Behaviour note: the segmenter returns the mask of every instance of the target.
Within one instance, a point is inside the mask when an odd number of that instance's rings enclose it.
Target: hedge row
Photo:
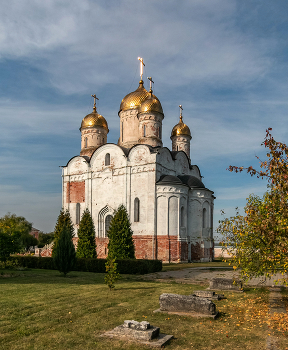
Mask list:
[[[118,264],[117,268],[120,274],[145,274],[149,273],[158,272],[162,270],[162,261],[158,260],[131,259],[130,259],[124,260],[115,260]],[[46,269],[50,269],[55,270],[56,268],[54,265],[52,257],[46,257],[24,256],[13,256],[10,260],[17,261],[19,265],[29,268]],[[75,271],[85,271],[90,272],[105,273],[105,267],[106,259],[93,259],[77,258],[75,266],[73,269]]]

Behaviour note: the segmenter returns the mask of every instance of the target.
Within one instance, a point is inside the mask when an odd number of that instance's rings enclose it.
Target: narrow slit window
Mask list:
[[[108,237],[108,230],[109,230],[112,218],[112,215],[107,215],[105,219],[105,237]]]
[[[89,147],[88,146],[88,138],[86,137],[84,141],[85,143],[85,148]]]
[[[80,203],[77,203],[76,206],[76,224],[79,225],[80,221]]]
[[[139,222],[140,220],[140,202],[139,198],[135,198],[134,203],[134,222]]]
[[[108,152],[105,156],[105,166],[111,165],[110,164],[110,155]]]
[[[205,207],[203,210],[203,228],[206,228],[207,226],[207,211]]]
[[[183,227],[185,226],[184,210],[184,206],[181,207],[180,218],[180,226]]]
[[[146,137],[146,125],[144,125],[143,130],[143,136]]]
[[[123,122],[121,122],[121,133],[122,143],[123,141]]]

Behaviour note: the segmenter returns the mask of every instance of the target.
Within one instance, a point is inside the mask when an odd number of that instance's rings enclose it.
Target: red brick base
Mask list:
[[[202,248],[200,243],[198,242],[195,244],[191,244],[191,261],[199,261],[202,259],[207,259],[210,261],[214,260],[213,259],[214,246],[211,247],[213,248]]]
[[[189,247],[187,242],[178,241],[178,236],[160,236],[156,237],[151,235],[147,236],[135,236],[133,237],[135,248],[135,253],[136,259],[158,259],[164,262],[188,262],[188,251]],[[213,259],[213,248],[201,248],[201,244],[198,242],[195,244],[191,244],[191,261],[199,261],[204,258],[211,260]],[[106,258],[108,253],[108,246],[109,238],[96,238],[97,252],[97,258]],[[51,256],[52,251],[50,248],[49,250],[41,252],[41,256]],[[78,238],[74,237],[73,242],[76,249],[77,247]]]

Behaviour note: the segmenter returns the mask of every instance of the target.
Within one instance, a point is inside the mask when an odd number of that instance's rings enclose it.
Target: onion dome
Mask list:
[[[149,95],[148,91],[144,88],[144,87],[143,83],[142,78],[139,83],[139,87],[133,92],[130,93],[124,97],[121,103],[120,107],[120,111],[123,111],[132,109],[136,109],[140,107],[142,103]]]
[[[151,93],[145,100],[141,105],[140,110],[139,108],[139,113],[157,112],[163,114],[163,110],[161,104],[159,100],[156,96]]]
[[[106,119],[101,115],[97,113],[96,109],[93,108],[93,112],[84,117],[81,124],[80,130],[84,128],[90,128],[101,127],[105,129],[106,129],[107,132],[109,132],[108,125]]]
[[[171,133],[171,137],[174,136],[186,135],[191,137],[191,133],[189,127],[184,123],[183,122],[182,115],[180,115],[180,122],[176,125],[173,128]]]

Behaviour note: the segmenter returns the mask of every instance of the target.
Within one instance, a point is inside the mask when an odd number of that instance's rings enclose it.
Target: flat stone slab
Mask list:
[[[192,295],[196,295],[194,296],[205,298],[211,300],[220,300],[225,298],[223,294],[217,294],[213,291],[207,290],[200,290],[198,291],[194,291]]]
[[[219,313],[218,311],[213,315],[202,314],[193,312],[189,312],[171,311],[164,311],[159,308],[159,309],[152,311],[155,313],[164,313],[174,315],[185,316],[199,318],[210,318],[215,319],[218,317]]]
[[[159,332],[157,338],[155,338],[151,340],[147,340],[140,338],[132,336],[128,333],[124,334],[120,332],[119,331],[119,327],[123,328],[122,324],[121,326],[115,327],[112,331],[108,331],[101,335],[101,337],[104,337],[115,338],[138,343],[152,347],[164,347],[164,346],[167,342],[173,338],[173,335],[168,335],[160,333]],[[159,327],[155,327],[153,328],[158,328],[159,330]]]
[[[242,286],[242,282],[239,280],[230,279],[224,278],[213,278],[210,280],[209,287],[206,289],[213,290],[226,290],[236,292],[243,292]]]
[[[149,341],[158,337],[160,332],[160,328],[158,327],[154,327],[152,326],[151,328],[144,331],[142,330],[127,328],[123,325],[121,325],[116,327],[112,330],[113,334],[121,336],[129,337],[130,338],[140,340]]]
[[[192,295],[183,295],[167,293],[164,293],[159,296],[160,310],[163,311],[173,312],[180,313],[178,312],[187,313],[191,313],[207,315],[216,315],[216,305],[210,300]]]

